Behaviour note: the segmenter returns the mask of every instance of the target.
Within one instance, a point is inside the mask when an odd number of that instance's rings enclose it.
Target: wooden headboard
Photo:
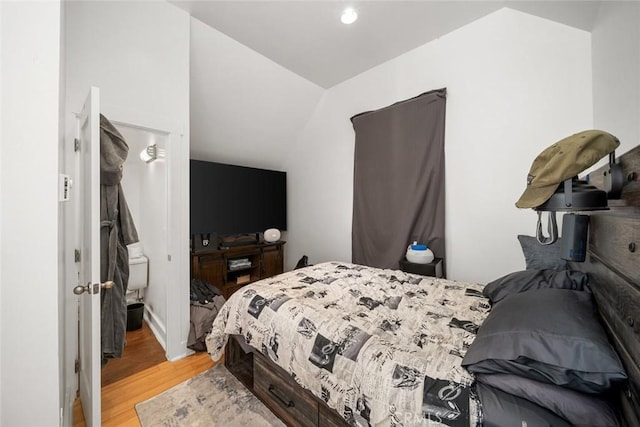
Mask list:
[[[590,277],[590,284],[596,300],[603,324],[626,369],[629,379],[628,385],[620,394],[622,422],[626,427],[640,426],[640,145],[616,159],[622,167],[625,183],[620,200],[609,200],[610,210],[590,212],[589,238],[586,262],[580,263],[570,263],[570,268],[588,273]],[[603,189],[604,180],[609,168],[605,166],[589,174],[589,183]]]

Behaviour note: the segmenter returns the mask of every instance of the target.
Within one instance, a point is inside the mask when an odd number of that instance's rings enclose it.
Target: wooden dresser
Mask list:
[[[283,264],[284,258],[283,254],[284,240],[272,243],[263,243],[232,247],[222,249],[202,250],[191,254],[191,277],[203,280],[218,288],[226,300],[236,291],[249,283],[279,274],[284,271]],[[237,266],[233,264],[243,260],[248,261]]]

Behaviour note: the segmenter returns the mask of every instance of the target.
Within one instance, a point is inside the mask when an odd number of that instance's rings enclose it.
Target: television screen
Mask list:
[[[221,235],[231,235],[263,232],[269,228],[287,229],[286,172],[254,168],[195,160],[190,160],[190,229],[192,235],[211,233]]]

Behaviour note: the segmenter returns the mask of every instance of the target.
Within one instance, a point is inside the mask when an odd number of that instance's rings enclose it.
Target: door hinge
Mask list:
[[[74,138],[74,152],[78,152],[80,149],[80,142],[79,138]]]
[[[74,372],[77,373],[79,372],[80,368],[80,360],[78,359],[76,359],[74,365]]]
[[[74,251],[74,261],[75,263],[79,263],[81,260],[81,255],[80,250],[76,249]]]

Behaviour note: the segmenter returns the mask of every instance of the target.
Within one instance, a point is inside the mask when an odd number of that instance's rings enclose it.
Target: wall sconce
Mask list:
[[[149,163],[157,159],[158,157],[158,151],[157,144],[153,144],[148,146],[140,152],[140,159],[145,162]]]

